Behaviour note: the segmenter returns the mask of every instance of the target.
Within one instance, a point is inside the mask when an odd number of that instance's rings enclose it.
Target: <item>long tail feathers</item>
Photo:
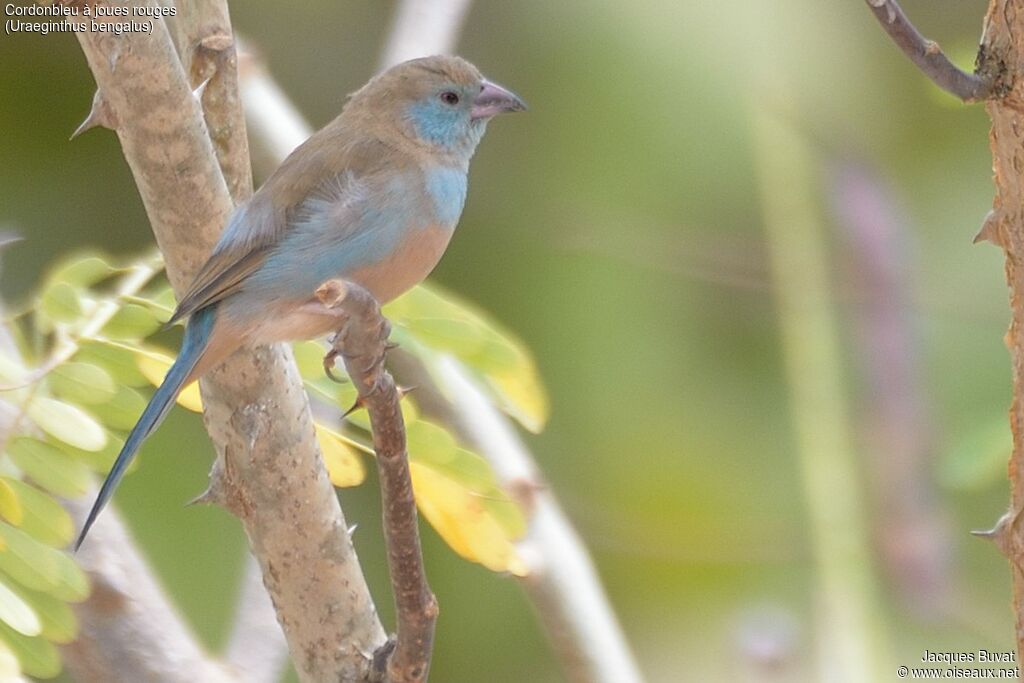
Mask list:
[[[79,549],[93,524],[113,494],[126,469],[147,437],[159,426],[173,405],[179,393],[208,346],[216,312],[213,306],[196,312],[192,315],[186,330],[181,351],[162,383],[156,391],[137,422],[129,434],[112,468],[102,486],[74,545],[75,552]]]

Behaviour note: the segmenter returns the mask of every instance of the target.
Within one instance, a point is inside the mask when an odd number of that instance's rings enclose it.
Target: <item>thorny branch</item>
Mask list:
[[[332,348],[325,357],[325,369],[332,367],[336,357],[340,356],[358,393],[359,402],[369,413],[380,482],[389,571],[397,613],[397,636],[376,654],[374,666],[384,672],[389,683],[421,683],[426,680],[429,670],[438,605],[426,581],[417,524],[417,514],[407,454],[405,428],[400,406],[401,395],[390,373],[384,368],[390,325],[382,315],[378,304],[366,290],[352,283],[334,280],[322,285],[316,294],[323,305],[344,315],[344,322],[334,339]]]

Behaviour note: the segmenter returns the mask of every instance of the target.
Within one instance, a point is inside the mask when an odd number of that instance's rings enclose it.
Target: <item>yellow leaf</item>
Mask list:
[[[174,361],[172,357],[157,351],[142,349],[134,349],[136,356],[136,363],[140,371],[153,386],[160,386]],[[192,382],[183,389],[177,398],[177,403],[188,410],[195,412],[202,412],[203,408],[198,382]]]
[[[396,334],[407,333],[418,343],[417,352],[448,353],[454,355],[483,380],[498,406],[534,433],[542,431],[549,415],[548,399],[531,355],[523,343],[484,313],[441,288],[421,284],[386,306],[385,313],[398,327]]]
[[[11,485],[2,479],[0,479],[0,515],[14,525],[19,526],[23,523],[24,513],[21,503]]]
[[[531,359],[525,356],[522,366],[517,371],[486,374],[485,378],[492,391],[498,396],[501,408],[532,433],[540,433],[546,424],[550,409],[548,398]]]
[[[410,467],[417,503],[422,513],[447,543],[460,555],[497,572],[509,572],[517,576],[524,576],[528,573],[525,565],[518,555],[512,539],[507,534],[503,525],[488,511],[479,494],[469,490],[445,474],[419,463],[411,462]]]
[[[366,472],[362,461],[343,436],[320,424],[315,424],[315,430],[332,484],[337,487],[349,487],[361,484],[365,478]]]

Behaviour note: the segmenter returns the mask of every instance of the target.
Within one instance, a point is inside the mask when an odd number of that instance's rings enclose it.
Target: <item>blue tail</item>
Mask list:
[[[125,471],[144,441],[161,423],[169,411],[188,377],[197,364],[207,347],[217,310],[213,306],[199,310],[193,314],[186,329],[180,353],[128,436],[111,470],[107,476],[92,507],[74,546],[75,552],[79,549],[94,522],[113,494]]]

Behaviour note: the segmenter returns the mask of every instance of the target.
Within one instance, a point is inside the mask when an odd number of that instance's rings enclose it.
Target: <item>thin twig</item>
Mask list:
[[[352,283],[331,280],[317,291],[317,296],[326,307],[343,313],[346,321],[335,337],[332,349],[325,358],[325,367],[332,365],[336,356],[342,356],[347,371],[370,418],[381,489],[385,536],[390,576],[397,613],[397,635],[390,655],[386,650],[377,658],[386,672],[388,683],[419,683],[427,680],[433,644],[434,628],[438,612],[437,602],[427,583],[418,532],[416,506],[407,454],[405,428],[400,406],[401,396],[390,373],[384,367],[390,325],[382,315],[378,304],[366,290]]]
[[[964,72],[950,61],[936,42],[925,39],[905,15],[896,0],[865,0],[883,28],[897,45],[925,75],[939,87],[967,103],[986,99],[994,92],[994,82],[978,75]]]

